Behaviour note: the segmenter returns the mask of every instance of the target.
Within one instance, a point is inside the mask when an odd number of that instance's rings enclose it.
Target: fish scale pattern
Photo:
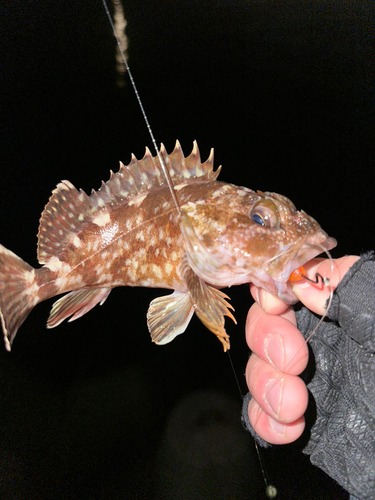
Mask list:
[[[172,289],[185,295],[181,303],[181,296],[174,295],[162,302],[153,303],[148,312],[148,325],[157,325],[157,331],[151,326],[150,334],[157,343],[166,343],[185,330],[194,310],[203,323],[220,339],[225,349],[229,348],[228,336],[225,332],[223,316],[232,317],[224,296],[217,288],[253,282],[289,303],[295,303],[297,299],[288,280],[291,273],[324,250],[331,250],[336,244],[336,240],[328,236],[314,219],[302,211],[297,211],[289,199],[274,193],[255,193],[250,189],[216,181],[220,168],[213,172],[213,150],[203,164],[196,141],[189,156],[185,158],[178,140],[173,151],[169,156],[163,145],[155,158],[148,149],[140,161],[133,155],[130,163],[121,168],[89,196],[66,180],[57,185],[40,219],[37,255],[42,268],[33,269],[11,252],[0,245],[0,280],[3,284],[0,291],[0,318],[8,350],[18,329],[34,306],[47,299],[63,293],[70,293],[55,304],[47,327],[53,327],[69,317],[73,320],[83,315],[98,303],[103,303],[112,287],[137,286]],[[190,281],[182,277],[180,265],[185,256],[191,270]],[[172,311],[176,313],[160,338],[159,327]]]

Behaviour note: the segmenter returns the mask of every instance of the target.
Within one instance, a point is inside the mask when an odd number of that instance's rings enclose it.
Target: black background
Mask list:
[[[171,151],[177,138],[188,155],[196,138],[204,160],[214,146],[216,165],[223,164],[222,180],[256,189],[280,192],[319,221],[323,228],[338,240],[335,257],[374,248],[374,63],[373,58],[374,10],[372,2],[305,1],[285,2],[124,0],[129,42],[129,62],[157,141]],[[183,468],[187,478],[163,466],[163,437],[171,409],[193,391],[219,390],[238,421],[240,400],[230,363],[216,338],[194,320],[186,333],[167,346],[157,347],[150,342],[145,319],[148,303],[160,292],[146,289],[116,289],[105,304],[78,321],[48,332],[44,326],[52,301],[37,306],[20,330],[11,353],[1,352],[0,498],[263,498],[259,468],[252,464],[253,445],[246,434],[241,435],[246,444],[249,462],[245,474],[224,476],[228,463],[213,466],[212,490],[193,489],[193,466],[187,460]],[[88,192],[117,169],[119,159],[128,164],[131,151],[140,159],[150,140],[127,77],[123,88],[116,87],[115,44],[100,1],[4,1],[1,8],[0,127],[0,242],[36,267],[36,236],[40,214],[55,185],[63,178]],[[300,454],[301,443],[264,453],[271,481],[278,486],[281,499],[345,498],[345,494]],[[247,286],[230,290],[239,326],[227,325],[232,341],[232,358],[242,387],[248,351],[244,341],[244,322],[251,300]],[[206,414],[205,424],[210,430],[232,427],[223,409]],[[170,497],[161,481],[169,474],[177,484]]]

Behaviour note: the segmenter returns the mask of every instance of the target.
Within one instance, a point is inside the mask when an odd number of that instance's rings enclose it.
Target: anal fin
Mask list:
[[[79,291],[74,291],[64,296],[55,302],[51,310],[47,323],[47,328],[53,328],[59,325],[63,321],[69,317],[72,316],[69,321],[74,321],[88,312],[99,303],[101,305],[105,302],[111,290],[110,288],[95,288],[93,289],[87,289]]]
[[[178,335],[183,333],[186,329],[194,312],[194,308],[189,294],[175,291],[174,293],[154,299],[150,304],[147,314],[147,323],[151,336],[152,341],[158,344],[165,344],[170,342]]]

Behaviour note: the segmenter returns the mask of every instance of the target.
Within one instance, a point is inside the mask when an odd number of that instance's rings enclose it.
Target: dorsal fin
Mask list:
[[[144,193],[148,192],[154,188],[158,188],[167,185],[166,180],[162,171],[158,157],[152,157],[150,150],[146,148],[145,156],[139,161],[133,154],[130,163],[126,166],[120,162],[120,170],[116,173],[112,172],[109,180],[101,185],[98,191],[93,190],[90,197],[95,206],[99,208],[108,203],[116,204],[121,203],[125,200]],[[199,151],[196,141],[194,141],[193,149],[190,155],[185,159],[179,141],[176,141],[175,147],[172,153],[168,155],[163,143],[160,149],[160,153],[167,166],[174,185],[184,182],[193,181],[196,179],[203,180],[215,180],[219,174],[220,167],[213,173],[213,150],[211,150],[209,157],[206,162],[201,163]]]
[[[102,184],[98,191],[93,191],[89,197],[83,190],[78,191],[70,182],[65,180],[58,184],[43,212],[40,220],[38,236],[38,260],[40,264],[46,264],[53,257],[57,256],[68,242],[74,232],[78,231],[82,224],[90,220],[93,213],[98,209],[105,207],[108,203],[113,204],[123,203],[138,195],[147,193],[153,189],[167,185],[158,157],[153,157],[147,147],[143,158],[139,161],[133,154],[130,163],[126,166],[121,163],[119,171],[115,175],[112,171],[110,179]],[[168,155],[163,143],[160,149],[160,153],[168,168],[173,184],[206,180],[215,180],[219,174],[220,167],[213,173],[213,149],[206,162],[201,163],[199,151],[196,141],[194,141],[193,149],[190,155],[185,159],[179,142],[177,141],[172,153]]]
[[[65,180],[58,184],[44,210],[40,219],[38,235],[38,247],[37,252],[39,264],[46,264],[53,257],[59,254],[71,236],[73,232],[77,231],[83,222],[87,221],[91,214],[95,211],[95,207],[89,196],[82,190],[78,191],[70,182]]]

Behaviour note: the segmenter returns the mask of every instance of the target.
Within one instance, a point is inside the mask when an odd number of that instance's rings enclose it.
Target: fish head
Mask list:
[[[314,219],[303,211],[298,211],[290,200],[282,195],[269,192],[256,192],[224,183],[218,190],[206,199],[187,203],[181,207],[181,228],[189,264],[200,278],[216,287],[224,287],[251,282],[278,296],[284,301],[291,304],[298,300],[292,289],[289,279],[291,273],[319,254],[336,246],[336,240],[328,236]]]

